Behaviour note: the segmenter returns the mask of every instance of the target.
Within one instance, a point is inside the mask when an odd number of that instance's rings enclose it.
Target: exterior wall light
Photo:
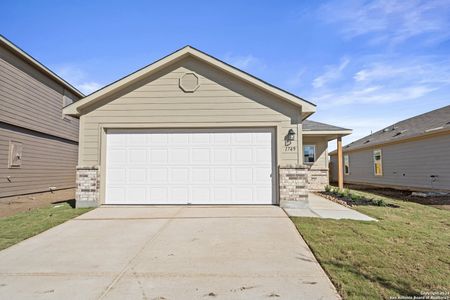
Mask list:
[[[289,129],[288,133],[286,137],[286,140],[290,142],[294,141],[295,139],[295,133],[293,129]]]

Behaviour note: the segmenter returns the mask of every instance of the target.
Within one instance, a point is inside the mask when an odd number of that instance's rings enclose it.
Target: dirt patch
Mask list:
[[[371,187],[362,185],[349,184],[345,186],[348,188],[374,194],[382,196],[401,200],[408,201],[431,206],[442,209],[450,210],[450,195],[444,196],[430,196],[428,197],[412,196],[412,191],[392,189],[392,188]]]
[[[45,192],[25,195],[8,197],[0,198],[0,217],[4,217],[13,215],[17,213],[30,210],[36,208],[44,207],[50,204],[58,203],[63,202],[69,202],[73,206],[75,202],[74,200],[75,194],[75,188],[66,189],[49,192]]]

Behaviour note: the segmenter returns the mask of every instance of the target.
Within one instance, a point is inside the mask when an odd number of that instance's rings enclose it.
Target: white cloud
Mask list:
[[[96,91],[102,87],[102,85],[96,82],[83,82],[85,83],[78,84],[77,87],[78,88],[85,94],[88,95]]]
[[[290,78],[286,81],[286,84],[291,87],[297,87],[301,85],[303,81],[303,77],[306,71],[305,67],[296,73]]]
[[[330,108],[338,106],[354,104],[386,104],[417,99],[426,95],[435,90],[434,88],[419,85],[417,86],[407,86],[400,88],[394,88],[378,86],[374,86],[362,89],[356,87],[347,91],[343,91],[325,94],[321,96],[315,97],[316,101],[320,103],[322,109]]]
[[[322,19],[329,23],[339,23],[342,35],[349,39],[364,35],[370,35],[370,43],[376,44],[385,43],[397,44],[414,37],[420,36],[424,38],[424,42],[431,44],[443,41],[450,37],[450,32],[448,29],[450,25],[450,1],[444,0],[409,0],[405,1],[401,0],[381,0],[365,1],[361,0],[347,1],[332,0],[320,8],[319,13]]]
[[[396,57],[382,57],[378,56],[361,58],[353,64],[363,66],[356,69],[354,68],[340,73],[341,80],[336,84],[331,84],[324,88],[313,91],[311,98],[320,105],[322,109],[353,104],[385,104],[419,99],[429,95],[430,93],[450,87],[450,59],[441,57],[418,57],[410,58],[404,57],[400,58]],[[364,63],[364,61],[370,61],[370,63]]]
[[[325,73],[317,77],[313,80],[312,84],[314,88],[321,88],[323,87],[330,82],[334,81],[340,78],[341,78],[343,70],[346,68],[350,61],[348,58],[342,58],[340,64],[335,66],[327,66],[326,69]]]
[[[88,77],[87,73],[80,68],[76,66],[72,65],[63,65],[63,66],[55,68],[57,74],[62,78],[74,86],[82,92],[87,95],[101,88],[104,85],[95,81],[88,81],[87,78]]]
[[[235,67],[246,71],[258,69],[264,69],[267,67],[266,66],[262,61],[251,54],[250,54],[243,56],[237,55],[233,55],[229,53],[225,55],[225,61]]]

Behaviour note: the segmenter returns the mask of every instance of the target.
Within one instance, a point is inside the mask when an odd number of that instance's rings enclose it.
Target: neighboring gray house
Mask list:
[[[304,206],[308,189],[321,189],[328,184],[328,141],[350,134],[351,130],[306,120],[316,109],[314,104],[269,84],[196,49],[187,46],[126,77],[111,84],[64,109],[65,114],[80,118],[80,140],[78,170],[77,206],[97,206],[103,204],[277,204],[284,206]]]
[[[0,35],[0,197],[47,191],[54,188],[59,189],[75,187],[75,170],[77,159],[79,122],[77,118],[62,115],[62,108],[80,98],[84,95],[22,50]]]
[[[435,190],[450,191],[450,105],[442,108],[405,120],[392,125],[343,147],[343,163],[344,183],[351,183],[414,190]],[[331,161],[332,180],[336,181],[338,173],[337,151],[330,153]]]

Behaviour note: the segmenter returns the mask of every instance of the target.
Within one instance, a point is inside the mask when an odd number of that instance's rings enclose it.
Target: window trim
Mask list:
[[[374,149],[372,154],[373,160],[373,168],[374,176],[383,176],[383,163],[382,150],[380,149]],[[380,165],[380,172],[381,173],[377,174],[376,169],[376,162],[375,155],[376,157],[376,152],[379,152],[380,160],[379,159]]]
[[[314,144],[304,144],[303,147],[303,164],[311,165],[315,163],[316,161],[316,145]],[[313,149],[313,153],[314,157],[312,158],[314,158],[313,162],[305,162],[305,147],[312,147]]]
[[[344,170],[344,175],[349,175],[350,173],[350,167],[349,156],[348,154],[344,154],[343,160]],[[346,168],[346,164],[347,166],[347,171]]]

